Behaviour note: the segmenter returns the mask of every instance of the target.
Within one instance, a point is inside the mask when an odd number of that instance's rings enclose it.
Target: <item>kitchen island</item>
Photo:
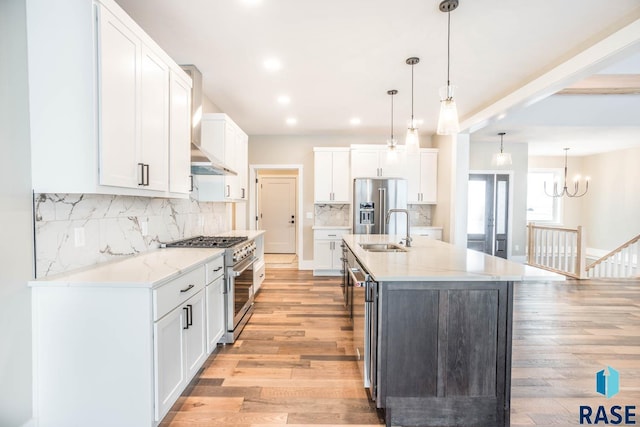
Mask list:
[[[415,237],[411,247],[386,247],[388,243],[398,243],[403,236],[377,235],[344,235],[347,281],[353,294],[354,345],[361,361],[365,385],[378,408],[385,408],[386,426],[509,426],[510,404],[511,340],[514,284],[518,282],[564,280],[562,276],[428,238]]]

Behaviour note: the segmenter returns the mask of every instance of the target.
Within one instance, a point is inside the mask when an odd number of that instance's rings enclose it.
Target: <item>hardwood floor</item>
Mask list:
[[[209,360],[163,421],[161,427],[260,426],[375,426],[384,425],[375,408],[367,399],[356,363],[351,340],[351,326],[343,308],[339,278],[313,277],[310,271],[271,269],[257,298],[254,315],[235,344],[221,347]],[[568,281],[554,284],[521,284],[516,287],[513,338],[512,400],[511,426],[555,426],[578,425],[579,405],[640,405],[640,282],[590,281]],[[610,400],[595,394],[595,373],[611,365],[620,372],[620,393]]]

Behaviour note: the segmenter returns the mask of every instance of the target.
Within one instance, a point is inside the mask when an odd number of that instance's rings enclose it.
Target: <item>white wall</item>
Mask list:
[[[0,0],[0,144],[0,223],[2,231],[0,242],[0,355],[0,425],[4,427],[21,426],[31,419],[32,412],[31,305],[30,292],[26,284],[33,274],[33,253],[30,150],[29,129],[25,0]]]
[[[470,145],[469,168],[472,171],[497,171],[495,173],[513,171],[513,180],[510,184],[513,190],[513,208],[511,222],[512,225],[511,234],[512,243],[511,248],[511,256],[524,256],[526,251],[526,225],[527,191],[528,157],[528,145],[525,143],[514,142],[508,143],[504,143],[504,151],[511,154],[513,162],[511,166],[497,168],[491,164],[493,154],[499,151],[500,144],[498,139],[496,143],[489,143],[473,142],[473,137]]]

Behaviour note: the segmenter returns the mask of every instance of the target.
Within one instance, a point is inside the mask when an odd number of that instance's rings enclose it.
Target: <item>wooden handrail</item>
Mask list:
[[[617,248],[606,254],[596,261],[587,266],[586,269],[588,270],[605,261],[609,258],[615,255],[627,247],[639,241],[640,241],[640,234],[621,245]]]
[[[586,241],[583,227],[572,228],[548,226],[540,226],[533,223],[528,223],[528,256],[527,263],[533,266],[560,273],[571,277],[580,279],[586,277],[585,260],[585,245]]]

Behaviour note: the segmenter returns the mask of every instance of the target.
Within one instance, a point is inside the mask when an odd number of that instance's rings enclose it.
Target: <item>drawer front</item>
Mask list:
[[[176,307],[194,295],[205,286],[205,266],[200,266],[194,270],[188,272],[158,288],[153,291],[154,317],[154,321],[159,319]]]
[[[442,240],[442,230],[440,229],[422,228],[416,228],[415,230],[411,228],[411,234],[414,236],[423,236],[438,240]]]
[[[314,238],[320,240],[333,240],[340,239],[342,235],[351,234],[351,229],[323,229],[321,230],[314,230]]]
[[[209,284],[224,274],[224,258],[225,257],[221,256],[205,264],[206,274],[206,284]]]
[[[264,261],[260,260],[254,265],[254,277],[253,275],[254,284],[260,284],[264,281],[265,277],[265,265]]]

